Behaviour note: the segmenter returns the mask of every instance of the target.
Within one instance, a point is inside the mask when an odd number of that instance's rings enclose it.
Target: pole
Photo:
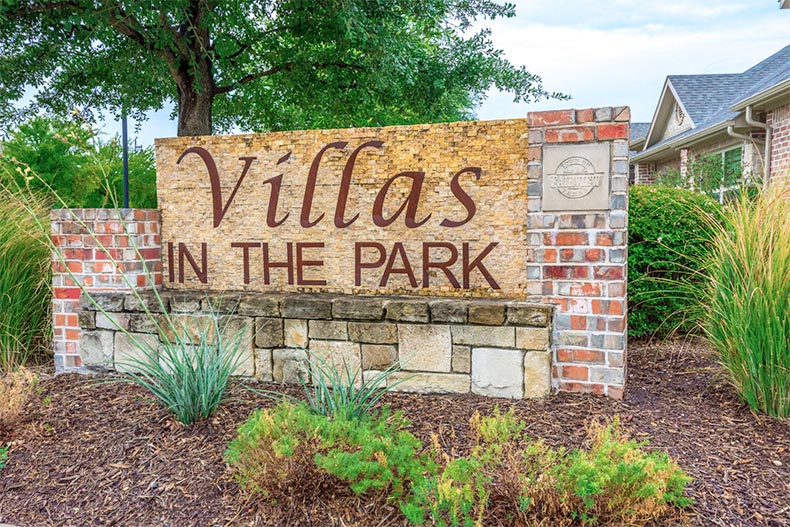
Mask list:
[[[129,208],[129,178],[128,155],[128,143],[127,120],[125,112],[122,116],[122,146],[123,168],[123,208]]]

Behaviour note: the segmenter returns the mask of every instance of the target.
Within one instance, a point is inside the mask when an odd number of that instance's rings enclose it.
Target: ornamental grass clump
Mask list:
[[[47,234],[38,228],[39,222],[48,221],[48,211],[43,200],[37,195],[31,193],[23,203],[21,195],[2,187],[0,191],[0,374],[13,371],[15,367],[23,365],[48,347],[51,337],[51,324],[50,251]]]
[[[193,317],[167,314],[159,327],[161,343],[154,346],[147,342],[127,333],[139,356],[120,361],[115,365],[130,373],[118,380],[132,383],[144,388],[152,394],[156,403],[168,409],[177,420],[185,424],[190,424],[209,417],[226,398],[231,376],[239,370],[243,360],[250,333],[249,328],[239,328],[234,326],[232,317],[212,313]]]
[[[754,198],[744,198],[734,204],[726,214],[724,225],[719,231],[706,271],[710,279],[702,291],[704,310],[703,332],[716,349],[730,381],[750,407],[772,416],[783,418],[790,417],[790,185],[777,179],[767,192]]]

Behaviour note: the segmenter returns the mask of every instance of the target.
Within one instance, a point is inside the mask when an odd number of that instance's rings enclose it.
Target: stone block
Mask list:
[[[80,306],[83,310],[96,311],[100,308],[109,312],[119,312],[123,311],[124,295],[112,293],[91,293],[89,298],[84,292],[80,298]]]
[[[327,297],[309,296],[285,296],[280,303],[281,316],[285,318],[304,319],[311,319],[328,320],[332,318],[332,299]]]
[[[256,348],[254,352],[255,360],[255,376],[259,381],[270,382],[273,380],[272,355],[272,350],[268,349]]]
[[[473,326],[465,325],[463,326],[452,326],[452,333],[453,344],[484,347],[494,347],[513,348],[515,345],[515,328],[509,327]]]
[[[334,321],[312,320],[308,323],[309,329],[309,339],[330,340],[348,340],[348,323],[344,321]]]
[[[463,324],[467,323],[467,303],[462,300],[438,300],[429,302],[431,314],[431,321],[435,323],[439,322],[444,323]]]
[[[203,312],[215,314],[241,315],[238,311],[241,299],[238,295],[235,295],[222,293],[222,294],[214,296],[203,296],[200,301],[200,308]]]
[[[95,312],[95,327],[99,329],[106,329],[115,330],[124,329],[128,330],[130,326],[130,318],[128,314],[124,313],[103,313],[100,311]]]
[[[524,356],[524,398],[539,398],[546,397],[550,394],[551,388],[551,357],[550,352],[536,351],[527,351]]]
[[[468,393],[470,390],[470,375],[450,373],[423,373],[395,372],[388,379],[387,385],[392,391],[428,394],[437,394]]]
[[[308,321],[299,319],[286,319],[284,322],[284,342],[286,347],[291,348],[308,348]]]
[[[513,349],[483,348],[472,348],[472,355],[471,392],[482,395],[507,398],[522,398],[524,393],[523,351]]]
[[[515,329],[516,333],[516,348],[527,350],[536,350],[538,351],[547,350],[549,346],[549,328],[516,327]]]
[[[468,309],[468,323],[485,325],[498,326],[503,324],[505,320],[505,304],[498,302],[491,302],[477,301],[469,304]]]
[[[310,353],[316,357],[316,362],[325,370],[333,370],[340,374],[340,378],[344,384],[349,384],[353,381],[355,386],[360,387],[362,382],[360,344],[354,342],[340,341],[312,340],[310,343]],[[312,378],[315,379],[322,374],[318,371],[311,371]],[[352,379],[348,379],[347,372],[354,376]],[[331,385],[331,378],[326,378],[326,382]]]
[[[239,354],[235,369],[233,370],[232,375],[246,377],[253,377],[255,374],[255,351],[252,345],[252,340],[251,338],[246,342],[250,343],[242,346],[238,351]]]
[[[158,334],[161,322],[158,314],[152,313],[147,314],[145,313],[130,313],[130,329],[132,332],[145,333]]]
[[[129,294],[124,296],[124,310],[130,312],[140,312],[163,313],[168,311],[169,307],[169,296],[163,293],[151,291],[149,292],[143,292],[136,294]]]
[[[349,335],[349,339],[356,342],[375,344],[393,344],[398,343],[398,336],[397,325],[390,323],[375,323],[349,322],[348,327]]]
[[[80,335],[79,348],[82,365],[88,368],[105,369],[109,369],[113,366],[114,344],[114,332],[107,330],[97,330],[93,331],[81,331]]]
[[[450,327],[443,325],[421,325],[399,324],[398,329],[399,354],[402,367],[406,370],[415,371],[438,372],[451,372],[452,340]]]
[[[121,373],[135,373],[140,371],[140,363],[149,364],[153,364],[158,360],[159,338],[155,335],[144,333],[132,333],[126,334],[122,332],[116,332],[115,337],[114,364],[115,370]]]
[[[386,310],[386,318],[389,320],[405,322],[418,322],[427,323],[430,319],[428,303],[423,300],[414,300],[398,299],[396,300],[391,300],[387,303]]]
[[[552,308],[548,306],[544,306],[515,303],[507,305],[507,320],[508,324],[522,326],[547,327],[549,324]]]
[[[195,313],[200,311],[200,303],[201,297],[194,294],[175,294],[170,300],[170,311],[176,313]]]
[[[241,298],[237,310],[238,314],[244,316],[267,317],[280,317],[280,297],[276,296],[258,295],[249,295]]]
[[[471,373],[471,348],[467,346],[454,345],[452,353],[452,371],[456,373]]]
[[[92,311],[81,311],[78,315],[78,324],[81,329],[96,329],[96,312]]]
[[[265,348],[280,348],[284,346],[284,339],[283,320],[278,318],[259,317],[255,319],[255,343],[256,347]]]
[[[299,349],[288,348],[284,349],[274,349],[272,352],[272,369],[273,381],[278,382],[292,384],[299,384],[309,381],[309,366],[307,361],[308,355],[306,349]]]
[[[336,298],[332,303],[332,315],[334,319],[353,320],[382,320],[384,317],[384,307],[385,299],[381,298],[355,297],[346,297]]]
[[[364,344],[361,346],[362,360],[362,368],[365,370],[385,370],[393,365],[398,360],[398,348],[393,345]]]

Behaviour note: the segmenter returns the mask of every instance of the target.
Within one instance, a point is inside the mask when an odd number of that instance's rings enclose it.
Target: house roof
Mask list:
[[[630,125],[630,142],[633,143],[637,141],[645,138],[648,132],[651,123],[647,122],[632,122]]]
[[[666,119],[666,112],[659,111],[665,104],[664,99],[669,96],[675,98],[691,119],[692,127],[673,136],[651,143],[651,138],[647,137],[646,148],[633,157],[635,162],[643,161],[670,148],[678,148],[695,142],[726,128],[728,124],[732,124],[746,106],[777,95],[790,93],[790,45],[786,47],[744,72],[735,74],[675,75],[668,76],[664,91],[654,118],[649,135],[653,136],[653,130],[661,131],[663,123],[657,123],[662,119]]]

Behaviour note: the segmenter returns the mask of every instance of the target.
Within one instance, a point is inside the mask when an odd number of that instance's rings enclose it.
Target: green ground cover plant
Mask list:
[[[15,368],[43,355],[43,350],[48,349],[51,338],[51,297],[50,250],[47,233],[38,228],[40,222],[48,222],[48,210],[45,202],[38,194],[30,193],[25,203],[21,196],[5,187],[0,187],[0,315],[0,374],[11,371]]]
[[[306,404],[283,401],[273,408],[255,411],[247,422],[240,426],[237,437],[229,446],[225,456],[242,488],[278,500],[302,500],[314,495],[319,489],[329,494],[349,495],[349,490],[358,495],[366,494],[373,501],[399,502],[407,496],[411,485],[423,478],[425,473],[431,470],[431,461],[421,453],[424,445],[407,430],[408,423],[402,415],[387,410],[357,419],[350,419],[341,415],[330,417],[313,413]]]
[[[693,287],[705,282],[704,263],[713,246],[712,240],[721,221],[722,207],[713,200],[694,191],[661,186],[635,185],[629,189],[628,271],[629,309],[629,335],[634,337],[653,336],[664,336],[675,330],[686,332],[695,329],[699,314],[698,307],[699,299]]]
[[[790,187],[781,180],[774,181],[767,192],[752,198],[745,197],[734,203],[724,216],[724,224],[718,229],[712,251],[707,260],[708,281],[698,290],[705,313],[702,326],[705,335],[715,348],[731,382],[744,400],[753,408],[772,416],[783,418],[790,417]]]

